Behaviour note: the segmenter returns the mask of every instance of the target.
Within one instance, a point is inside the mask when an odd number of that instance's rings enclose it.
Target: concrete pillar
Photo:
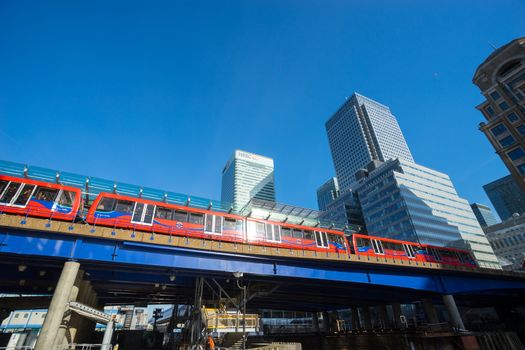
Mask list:
[[[357,331],[361,328],[359,315],[358,308],[354,306],[354,307],[351,308],[352,314],[352,331]]]
[[[71,318],[66,336],[66,341],[69,343],[75,343],[76,341],[78,331],[81,326],[85,320],[83,317],[75,313],[71,314]],[[79,293],[77,299],[81,303],[86,304],[86,296],[90,293],[91,287],[89,281],[81,281],[80,286]]]
[[[365,330],[371,330],[373,329],[371,317],[370,310],[368,306],[364,306],[363,308],[362,306],[362,314],[364,322],[364,326]]]
[[[401,305],[400,303],[393,303],[392,306],[394,322],[394,326],[399,329],[403,328],[404,326],[401,321],[402,312]]]
[[[80,266],[78,262],[69,261],[65,263],[54,293],[38,338],[34,348],[34,350],[49,350],[53,348],[54,342],[64,314],[68,300]]]
[[[432,299],[428,298],[426,298],[422,300],[422,302],[425,314],[427,321],[428,324],[435,324],[439,323],[439,320],[437,312],[432,302]]]
[[[66,336],[66,332],[68,327],[69,327],[72,316],[73,316],[71,311],[68,309],[65,313],[58,331],[56,336],[54,346],[56,347],[59,345],[64,344],[65,341],[67,341]],[[80,287],[82,280],[83,275],[83,271],[79,271],[76,278],[69,297],[69,301],[72,302],[77,301],[79,294]]]
[[[378,307],[378,312],[381,325],[382,328],[385,329],[391,328],[391,323],[388,317],[388,313],[386,305],[381,305],[379,306]]]
[[[458,308],[452,295],[444,295],[442,298],[445,306],[449,314],[452,326],[458,329],[465,329],[465,327],[460,314]]]

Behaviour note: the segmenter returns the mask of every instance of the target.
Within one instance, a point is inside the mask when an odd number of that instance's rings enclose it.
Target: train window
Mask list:
[[[0,195],[1,195],[9,182],[9,181],[4,180],[0,180]]]
[[[303,239],[303,232],[302,230],[294,229],[293,230],[293,238],[299,239]]]
[[[315,239],[313,231],[305,230],[304,233],[304,239],[313,240]]]
[[[290,228],[285,227],[281,227],[281,232],[282,236],[288,237],[292,237],[292,229]]]
[[[171,209],[166,208],[162,207],[157,207],[155,218],[157,218],[167,220],[172,220],[172,213]]]
[[[142,221],[142,217],[144,209],[145,204],[144,203],[140,203],[136,202],[135,205],[134,211],[131,222],[141,223]]]
[[[33,192],[36,187],[37,186],[33,185],[25,184],[22,189],[14,200],[13,204],[14,206],[18,206],[25,207],[29,201]]]
[[[73,205],[76,195],[74,192],[70,191],[65,191],[63,190],[60,195],[58,200],[58,204],[64,207],[69,207],[70,209]]]
[[[188,213],[184,211],[176,210],[175,210],[172,217],[173,221],[182,222],[186,222],[187,220]]]
[[[6,189],[0,198],[0,203],[4,203],[9,204],[18,191],[19,189],[22,185],[21,183],[11,182],[7,187]]]
[[[135,202],[126,200],[118,200],[116,206],[114,210],[117,212],[125,213],[130,214],[133,212],[133,209]]]
[[[98,205],[96,210],[99,211],[106,212],[112,212],[116,202],[117,201],[113,198],[109,198],[105,197],[101,199]]]
[[[199,213],[190,213],[189,218],[189,222],[195,224],[203,225],[204,219],[204,215]]]
[[[437,261],[441,261],[441,256],[439,252],[434,248],[428,248],[428,251]]]
[[[236,220],[236,230],[239,232],[243,232],[243,227],[244,223],[243,220]]]
[[[370,247],[370,241],[369,239],[361,238],[357,238],[356,241],[357,246],[360,247]]]
[[[156,206],[151,204],[148,204],[144,215],[143,222],[143,223],[148,224],[152,224],[153,222],[154,215]]]
[[[226,230],[236,230],[236,226],[237,222],[236,220],[231,218],[226,218],[226,216],[223,220],[223,228]]]

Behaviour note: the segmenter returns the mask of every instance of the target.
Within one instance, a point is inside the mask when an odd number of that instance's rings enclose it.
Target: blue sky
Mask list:
[[[479,1],[223,1],[44,1],[6,1],[0,1],[0,159],[9,160],[212,198],[220,198],[221,169],[236,147],[275,158],[277,201],[316,208],[315,189],[334,173],[324,123],[354,90],[391,107],[398,120],[417,163],[448,173],[462,196],[472,201],[489,202],[480,186],[508,173],[477,126],[483,116],[474,108],[483,98],[471,81],[475,69],[493,49],[525,34],[525,2],[517,0]]]

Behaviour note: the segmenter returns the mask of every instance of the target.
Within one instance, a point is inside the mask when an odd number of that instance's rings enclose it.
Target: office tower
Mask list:
[[[501,220],[504,221],[512,217],[512,215],[516,213],[520,214],[525,213],[525,192],[517,184],[512,176],[509,175],[504,177],[483,186],[485,191]]]
[[[361,208],[357,197],[357,193],[352,191],[347,191],[347,192],[339,196],[327,205],[325,209],[319,214],[319,219],[327,223],[342,224],[346,224],[351,231],[364,233],[366,231]]]
[[[501,223],[484,228],[485,233],[494,250],[495,254],[502,262],[506,261],[509,263],[502,264],[505,270],[522,270],[525,257],[525,215],[516,215],[511,218]]]
[[[274,174],[274,164],[273,159],[252,153],[236,150],[224,167],[222,173],[222,183],[221,200],[232,204],[235,211],[239,211],[253,198],[271,201],[275,201]]]
[[[493,225],[497,223],[497,221],[495,217],[490,208],[482,204],[477,203],[474,203],[470,204],[472,210],[478,221],[478,222],[482,228],[485,227]]]
[[[525,191],[525,37],[512,41],[490,54],[487,58],[477,69],[472,82],[479,87],[486,100],[476,107],[485,116],[486,122],[480,123],[479,128],[489,140],[519,186]]]
[[[450,179],[447,175],[411,162],[399,159],[388,161],[377,166],[374,163],[357,183],[353,185],[359,199],[368,233],[373,236],[378,236],[439,246],[449,246],[471,250],[481,267],[500,268],[498,261],[467,201],[459,197]]]
[[[335,169],[341,192],[345,192],[355,180],[355,173],[373,160],[385,161],[397,158],[413,162],[412,156],[396,119],[388,107],[361,95],[354,93],[325,124]]]
[[[326,210],[327,206],[331,203],[337,198],[339,197],[339,187],[338,182],[336,177],[333,177],[330,179],[317,189],[317,196],[318,208],[322,211]]]

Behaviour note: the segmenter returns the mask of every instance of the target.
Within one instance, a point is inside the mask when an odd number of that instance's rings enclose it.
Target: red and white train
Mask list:
[[[110,193],[100,193],[93,202],[87,213],[85,219],[89,224],[117,228],[131,229],[162,234],[192,237],[290,249],[345,253],[377,257],[387,257],[425,262],[436,262],[448,265],[476,268],[476,263],[469,252],[452,248],[438,247],[359,234],[353,234],[349,242],[342,231],[317,227],[312,227],[240,216],[232,214],[202,209]],[[80,188],[22,178],[0,175],[0,212],[72,221],[79,217],[82,207],[82,194]]]

